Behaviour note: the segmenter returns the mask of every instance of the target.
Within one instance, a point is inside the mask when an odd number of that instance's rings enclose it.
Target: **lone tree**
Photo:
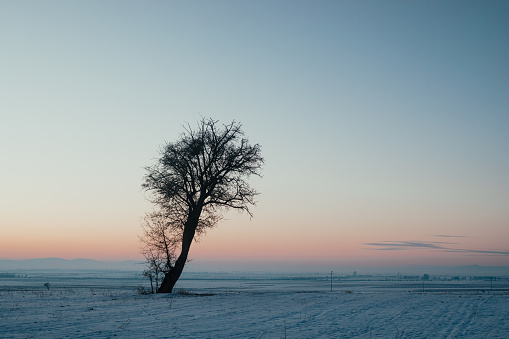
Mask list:
[[[264,162],[259,144],[251,145],[244,135],[241,124],[234,121],[227,125],[220,125],[217,120],[203,119],[198,122],[197,128],[193,129],[188,125],[177,141],[168,143],[162,148],[160,157],[154,166],[146,167],[147,172],[142,185],[143,189],[150,193],[149,200],[154,203],[165,216],[168,224],[173,228],[181,230],[180,254],[165,274],[157,293],[170,293],[181,274],[188,258],[189,250],[195,236],[216,225],[225,211],[231,209],[247,212],[252,217],[249,206],[256,204],[254,199],[258,193],[245,181],[252,175],[260,176],[260,170]]]

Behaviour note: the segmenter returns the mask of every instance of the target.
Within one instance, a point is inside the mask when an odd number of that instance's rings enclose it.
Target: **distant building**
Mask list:
[[[423,280],[427,280],[425,281],[429,280],[429,274],[424,274],[423,276]]]

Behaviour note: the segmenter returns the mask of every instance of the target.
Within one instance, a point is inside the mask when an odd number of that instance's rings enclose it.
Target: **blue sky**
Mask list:
[[[224,224],[208,233],[191,251],[197,259],[238,257],[253,260],[326,260],[387,264],[403,259],[400,251],[385,251],[382,259],[379,249],[389,244],[434,243],[440,240],[432,235],[453,235],[456,243],[445,250],[431,246],[404,247],[404,259],[419,263],[452,263],[509,264],[507,241],[509,237],[509,39],[509,4],[503,1],[425,2],[383,1],[213,1],[107,1],[20,1],[0,3],[0,38],[2,42],[0,92],[2,166],[0,184],[2,240],[0,258],[53,257],[120,258],[138,257],[139,220],[150,207],[140,187],[145,167],[154,161],[163,142],[177,139],[183,124],[209,116],[222,122],[241,121],[250,140],[261,145],[266,162],[263,179],[253,179],[253,185],[262,193],[253,219],[231,212]],[[452,246],[468,252],[448,251]],[[471,251],[496,251],[489,255]]]

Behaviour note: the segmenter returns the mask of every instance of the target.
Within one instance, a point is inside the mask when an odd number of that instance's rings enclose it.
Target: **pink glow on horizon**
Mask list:
[[[240,244],[233,246],[227,246],[223,243],[210,243],[203,239],[202,243],[195,244],[191,247],[190,258],[194,260],[211,260],[227,262],[233,260],[251,262],[255,261],[266,262],[275,262],[284,261],[297,263],[318,262],[344,264],[344,265],[353,264],[369,266],[424,265],[485,265],[489,266],[504,265],[509,265],[508,256],[478,255],[474,256],[457,253],[445,253],[441,251],[409,250],[394,251],[374,250],[367,250],[360,245],[343,246],[342,248],[322,247],[315,249],[311,247],[303,248],[288,246],[282,248],[268,244],[262,250],[255,244]],[[76,242],[64,243],[48,243],[37,246],[29,241],[26,248],[22,248],[15,244],[3,244],[0,253],[0,259],[13,259],[17,260],[37,258],[56,257],[67,259],[83,258],[114,261],[131,259],[142,260],[141,254],[137,251],[139,244],[135,242],[120,245],[80,243]]]
[[[310,262],[334,262],[340,264],[354,263],[367,266],[378,265],[386,266],[401,265],[509,265],[509,256],[453,252],[438,249],[421,249],[387,250],[366,245],[393,238],[395,242],[419,238],[406,229],[396,227],[394,233],[384,235],[379,227],[365,236],[366,227],[323,228],[325,233],[318,232],[311,227],[305,227],[304,221],[298,225],[300,232],[285,232],[289,227],[277,228],[264,224],[239,219],[225,222],[205,235],[191,246],[190,258],[196,260],[208,260],[229,261],[233,259],[244,261],[286,261],[299,263]],[[136,224],[131,233],[120,233],[117,228],[97,229],[89,233],[75,234],[64,229],[48,232],[38,229],[32,233],[21,235],[8,230],[0,241],[0,259],[25,259],[51,257],[59,257],[67,259],[84,258],[115,261],[128,259],[143,260],[139,250],[141,245],[138,239],[139,230]],[[425,240],[447,243],[455,243],[456,248],[482,249],[503,248],[502,236],[498,237],[495,243],[472,237],[454,239],[429,237]],[[99,237],[90,234],[102,234]]]

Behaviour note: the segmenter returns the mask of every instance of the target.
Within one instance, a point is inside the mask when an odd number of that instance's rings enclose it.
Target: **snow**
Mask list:
[[[335,282],[333,292],[326,280],[215,279],[181,280],[180,286],[191,286],[185,293],[141,295],[132,288],[121,286],[117,288],[97,288],[78,284],[70,287],[51,285],[49,290],[39,283],[25,289],[0,288],[0,338],[155,338],[423,338],[509,338],[509,296],[506,282],[493,290],[479,289],[478,282],[436,282],[437,288],[433,290],[433,282],[427,282],[424,293],[418,289],[421,283],[370,281]],[[359,287],[352,291],[350,285]]]

